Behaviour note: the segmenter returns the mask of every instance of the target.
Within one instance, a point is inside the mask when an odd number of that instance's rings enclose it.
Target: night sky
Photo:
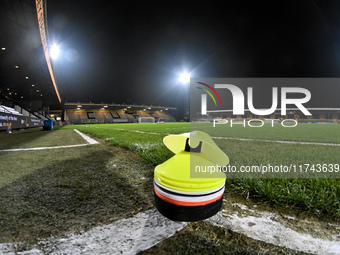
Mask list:
[[[180,107],[185,97],[185,87],[178,79],[181,72],[188,71],[194,78],[211,77],[340,77],[340,1],[311,1],[305,0],[271,1],[113,1],[99,1],[47,0],[47,5],[49,36],[50,43],[54,42],[60,46],[61,54],[54,62],[54,69],[62,99],[69,102],[93,102],[160,105]]]

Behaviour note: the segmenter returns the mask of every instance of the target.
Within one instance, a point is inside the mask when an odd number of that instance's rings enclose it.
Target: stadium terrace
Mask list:
[[[176,111],[176,108],[171,107],[136,105],[114,104],[110,104],[78,103],[65,103],[64,119],[67,124],[78,124],[111,123],[138,123],[147,122],[151,123],[156,122],[172,122],[176,121],[175,117],[172,114],[172,112]]]

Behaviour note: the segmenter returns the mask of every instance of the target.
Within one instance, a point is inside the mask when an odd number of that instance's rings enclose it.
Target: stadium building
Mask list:
[[[113,123],[160,122],[175,121],[175,108],[158,106],[93,103],[64,103],[59,93],[57,80],[54,74],[53,62],[50,57],[48,48],[50,44],[48,35],[46,1],[35,1],[35,5],[28,0],[14,2],[7,1],[2,5],[0,19],[3,26],[0,37],[0,64],[1,68],[0,77],[0,130],[7,130],[9,126],[14,129],[36,127],[43,125],[44,120],[53,119],[57,125],[63,121],[67,124]],[[305,116],[297,109],[291,107],[283,118],[299,120],[297,122],[324,123],[340,123],[340,108],[331,108],[307,108],[313,116]],[[234,116],[231,109],[219,112],[209,113],[205,117],[197,113],[190,121],[207,121],[215,118],[230,119],[282,119],[278,110],[269,116],[255,116],[248,111],[242,116]]]
[[[171,110],[175,110],[177,108],[156,106],[134,105],[108,104],[80,103],[65,103],[64,118],[66,124],[80,124],[103,123],[131,123],[154,122],[172,122],[176,121],[175,117],[170,113]]]
[[[117,123],[152,122],[163,122],[176,121],[174,115],[176,108],[157,106],[108,104],[82,103],[64,103],[60,95],[49,48],[51,44],[48,35],[46,1],[36,1],[25,0],[16,2],[6,1],[1,5],[0,19],[3,29],[0,36],[0,65],[1,69],[0,76],[0,131],[15,129],[38,127],[44,126],[44,120],[53,120],[55,125],[62,124]]]

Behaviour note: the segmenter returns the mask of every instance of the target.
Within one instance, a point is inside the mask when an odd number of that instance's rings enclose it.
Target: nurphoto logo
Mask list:
[[[287,104],[293,104],[307,116],[313,115],[302,105],[308,102],[311,98],[311,94],[309,90],[299,87],[281,87],[281,114],[282,116],[286,115],[286,109]],[[241,89],[235,85],[227,84],[215,84],[213,89],[209,84],[209,88],[217,95],[219,100],[222,106],[222,102],[219,95],[214,88],[221,89],[227,89],[231,92],[233,100],[233,115],[244,115],[244,95]],[[278,103],[278,88],[273,86],[272,91],[272,106],[268,109],[255,109],[253,102],[253,88],[248,86],[247,91],[247,101],[248,107],[251,113],[262,116],[269,115],[276,111]],[[206,116],[207,112],[207,94],[201,94],[201,114]],[[287,93],[299,93],[305,96],[302,98],[287,98]],[[205,89],[202,89],[210,95],[213,99],[216,106],[216,101],[210,92]],[[199,83],[207,86],[207,84]]]
[[[298,123],[297,119],[292,114],[288,105],[294,107],[294,112],[299,111],[305,116],[313,116],[305,106],[311,99],[311,91],[301,86],[306,84],[304,83],[297,87],[295,82],[290,87],[288,82],[281,82],[277,80],[270,80],[260,79],[252,83],[252,79],[245,80],[229,79],[218,79],[207,82],[195,79],[194,83],[196,88],[195,96],[196,100],[200,97],[200,106],[199,113],[202,117],[215,114],[226,112],[230,113],[228,119],[221,117],[212,120],[214,128],[216,124],[225,124],[230,123],[230,127],[237,124],[252,127],[262,127],[265,122],[270,123],[273,127],[275,123],[279,123],[284,127],[295,127]],[[197,108],[192,112],[198,113]],[[248,116],[242,120],[241,116]],[[198,98],[197,91],[201,92]],[[234,117],[230,116],[231,112]]]

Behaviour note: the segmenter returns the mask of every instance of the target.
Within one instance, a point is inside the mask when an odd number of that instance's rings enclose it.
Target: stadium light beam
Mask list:
[[[190,81],[190,73],[184,72],[181,74],[180,75],[179,79],[181,83],[186,84]]]
[[[50,55],[52,59],[57,59],[60,51],[59,46],[55,44],[54,43],[51,47],[50,51]]]

